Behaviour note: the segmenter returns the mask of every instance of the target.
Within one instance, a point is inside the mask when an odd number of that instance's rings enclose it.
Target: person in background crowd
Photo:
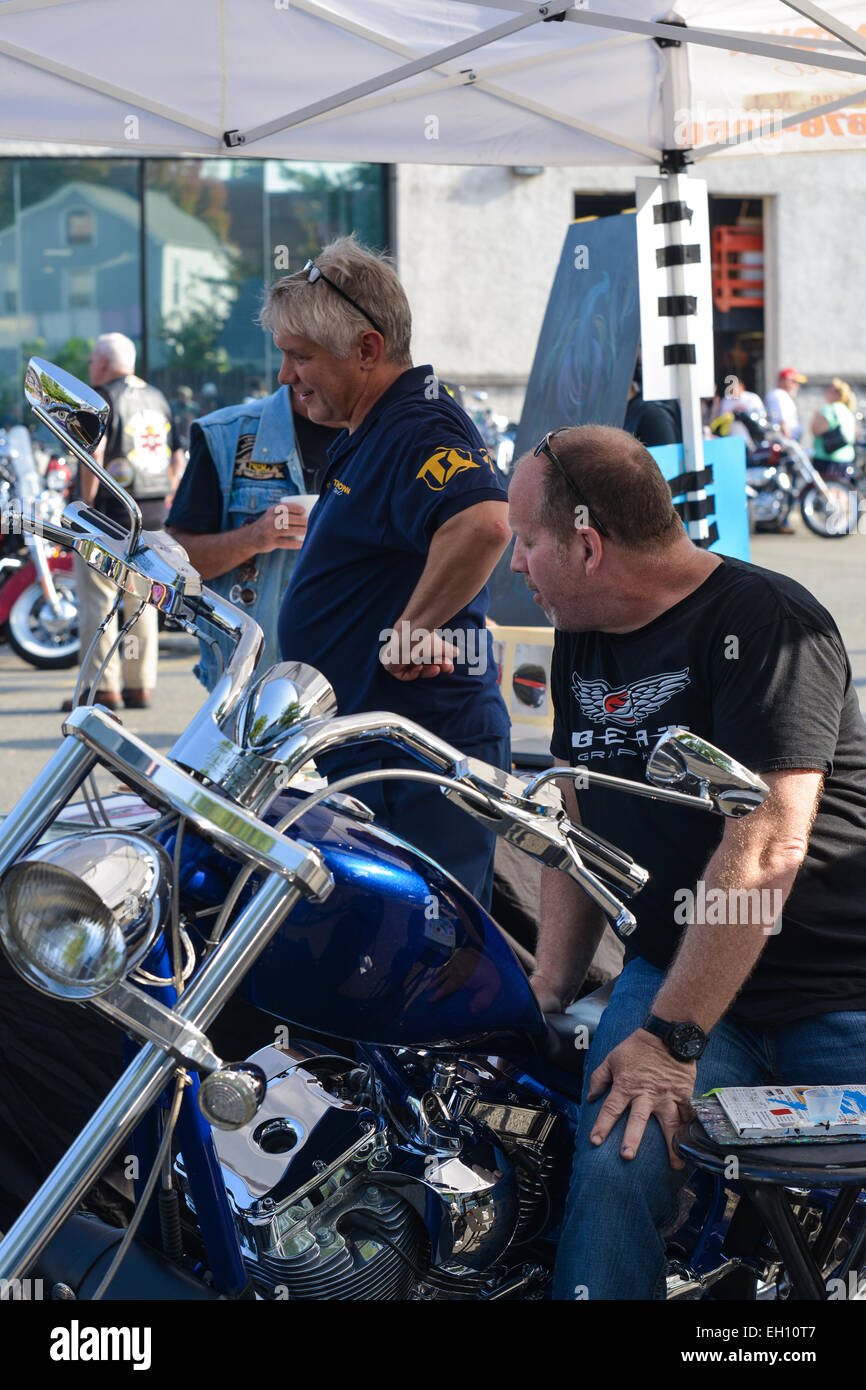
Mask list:
[[[562,766],[586,766],[645,784],[645,762],[659,735],[672,726],[691,729],[761,776],[771,789],[763,806],[739,820],[563,782],[567,810],[590,830],[623,845],[651,875],[631,905],[638,921],[626,944],[626,962],[588,1051],[572,1182],[558,1246],[555,1299],[652,1299],[664,1274],[666,1226],[675,1214],[687,1171],[673,1144],[678,1125],[690,1115],[690,1097],[722,1085],[860,1083],[866,1046],[866,923],[862,906],[866,867],[866,733],[844,644],[832,618],[803,586],[782,575],[697,547],[687,536],[652,456],[624,431],[585,425],[549,434],[517,467],[509,495],[509,517],[515,536],[512,564],[556,629],[550,687],[555,712],[551,752]],[[544,870],[534,991],[544,1011],[558,1013],[576,996],[604,924],[603,914],[576,883],[553,870]],[[701,893],[722,904],[720,914],[701,906]],[[728,660],[732,633],[738,638],[738,660]],[[575,526],[576,502],[586,523]]]
[[[271,285],[261,318],[283,357],[279,378],[305,403],[311,421],[347,425],[329,451],[329,469],[280,613],[280,646],[284,659],[305,661],[324,673],[334,688],[341,714],[386,710],[403,714],[470,754],[503,768],[510,768],[509,719],[498,685],[490,633],[485,628],[488,577],[509,541],[504,490],[475,426],[441,386],[430,366],[412,367],[410,352],[411,315],[406,295],[389,262],[347,237],[335,241],[301,271]],[[438,789],[402,779],[365,783],[364,798],[382,824],[438,861],[487,906],[492,890],[494,837],[486,827],[446,802]],[[328,755],[318,763],[330,780],[350,770],[418,766],[385,743]],[[447,625],[451,641],[437,631]]]
[[[830,464],[849,464],[855,461],[856,418],[856,399],[848,383],[835,376],[825,390],[825,403],[812,417],[811,428],[814,439],[814,461],[819,471],[823,471]]]
[[[194,398],[192,390],[189,386],[182,385],[177,388],[177,397],[171,404],[172,418],[175,431],[175,436],[178,448],[188,451],[190,428],[192,423],[200,414],[199,406]]]
[[[737,417],[744,415],[766,418],[765,404],[756,393],[745,390],[740,379],[735,377],[727,377],[725,395],[716,398],[713,407],[714,418],[710,427],[711,433],[723,437],[740,437],[744,439],[747,451],[753,448],[763,435],[762,431],[750,428],[752,421],[747,422]],[[768,531],[782,535],[794,535],[795,529],[788,520],[794,499],[793,493],[788,493],[786,509],[777,522],[770,523],[758,522],[755,529],[759,532]]]
[[[172,472],[181,468],[185,457],[177,445],[170,407],[162,393],[134,374],[136,355],[134,342],[120,333],[108,333],[97,338],[90,357],[90,382],[112,407],[107,431],[93,456],[139,504],[144,530],[161,530],[165,515],[165,500],[172,489]],[[158,622],[156,610],[148,604],[123,640],[120,654],[115,651],[102,674],[94,700],[112,709],[149,707],[156,684],[158,657]],[[116,588],[76,556],[76,581],[79,600],[82,659],[115,598]],[[83,465],[77,474],[80,499],[104,515],[128,528],[129,517],[120,500]],[[87,666],[82,687],[84,700],[118,632],[116,614],[98,641]],[[135,611],[139,602],[125,593],[121,604],[125,618]],[[71,698],[62,705],[64,712],[72,708]]]
[[[335,437],[333,427],[312,423],[284,385],[272,394],[213,412],[192,425],[190,460],[165,526],[186,550],[193,565],[207,585],[246,610],[263,628],[266,643],[259,663],[261,671],[279,661],[277,623],[281,601],[306,531],[306,515],[302,507],[291,503],[292,495],[317,492],[327,465],[327,449]],[[219,660],[210,645],[203,641],[196,676],[211,690],[219,674]],[[231,651],[228,640],[216,639],[224,657]]]
[[[248,383],[247,392],[243,399],[243,404],[248,404],[255,401],[263,399],[268,395],[263,378],[259,377],[251,377]]]
[[[623,427],[648,447],[682,442],[682,422],[679,402],[675,400],[644,401],[642,393],[642,365],[640,351],[636,360],[633,377],[629,389],[628,401]]]
[[[800,385],[807,383],[807,377],[799,373],[792,367],[785,367],[779,373],[777,386],[768,393],[766,401],[768,419],[784,436],[800,442],[803,432],[803,426],[800,420],[796,400]]]
[[[747,390],[741,379],[735,376],[727,376],[725,380],[725,389],[723,394],[717,397],[713,409],[714,417],[719,418],[729,413],[735,416],[726,433],[730,436],[738,436],[746,439],[747,449],[754,443],[752,435],[747,426],[735,417],[741,414],[766,416],[766,409],[763,401],[757,393]]]

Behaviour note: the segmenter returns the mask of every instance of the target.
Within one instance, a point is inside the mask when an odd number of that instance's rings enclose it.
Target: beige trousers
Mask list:
[[[99,689],[115,692],[125,689],[154,689],[156,685],[158,657],[158,617],[155,608],[148,606],[127,634],[122,638],[117,652],[113,654],[99,682]],[[82,661],[97,629],[114,601],[116,587],[92,569],[76,556],[76,581],[80,608],[79,619]],[[85,695],[117,635],[119,614],[115,614],[96,646],[87,666],[83,687]],[[136,610],[139,601],[125,593],[119,611],[125,620]]]

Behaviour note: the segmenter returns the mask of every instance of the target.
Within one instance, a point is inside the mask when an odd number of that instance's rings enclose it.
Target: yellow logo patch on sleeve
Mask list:
[[[480,464],[468,452],[455,448],[443,447],[436,450],[424,463],[416,476],[418,480],[423,480],[431,490],[442,490],[454,476],[464,471],[480,468]]]

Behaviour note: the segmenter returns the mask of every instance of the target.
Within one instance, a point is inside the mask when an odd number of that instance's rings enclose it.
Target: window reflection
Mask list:
[[[190,415],[273,389],[279,362],[270,340],[255,323],[264,284],[301,265],[333,237],[354,230],[368,244],[384,246],[386,233],[384,165],[296,163],[272,160],[120,160],[0,159],[0,418],[23,418],[21,384],[27,357],[36,352],[86,379],[91,343],[100,332],[121,331],[137,342],[140,370]]]

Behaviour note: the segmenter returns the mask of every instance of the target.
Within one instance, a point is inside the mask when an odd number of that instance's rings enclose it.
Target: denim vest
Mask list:
[[[218,478],[222,498],[221,532],[238,528],[287,496],[305,492],[303,472],[294,434],[288,388],[282,387],[265,399],[214,411],[192,427],[202,429]],[[281,601],[299,552],[279,548],[255,558],[259,576],[252,582],[257,597],[249,605],[236,605],[255,618],[263,630],[265,641],[258,668],[260,673],[280,660],[277,633],[277,623]],[[251,457],[252,462],[286,461],[286,475],[278,479],[260,480],[234,477],[237,444],[241,434],[256,434]],[[221,666],[213,649],[201,641],[201,659],[194,672],[209,691],[214,688]],[[227,599],[241,572],[235,569],[206,582],[208,587]],[[227,662],[233,645],[221,634],[215,639]]]

